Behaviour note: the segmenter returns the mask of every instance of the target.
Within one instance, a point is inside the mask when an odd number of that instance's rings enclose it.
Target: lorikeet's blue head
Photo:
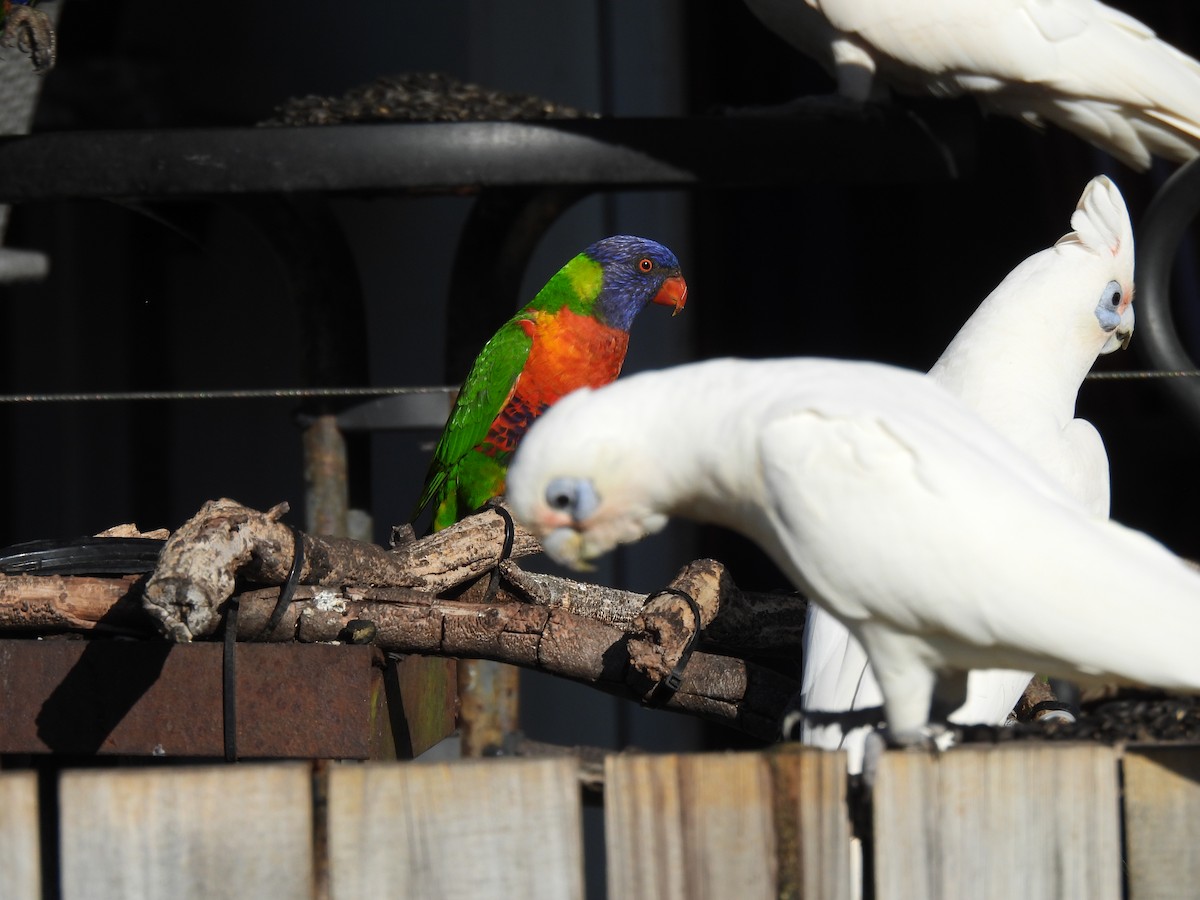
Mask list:
[[[635,317],[648,302],[671,306],[676,314],[685,306],[687,294],[687,286],[681,274],[678,260],[668,248],[652,240],[630,235],[616,235],[597,241],[584,251],[585,255],[601,265],[603,272],[603,287],[595,303],[594,314],[609,326],[628,331]]]

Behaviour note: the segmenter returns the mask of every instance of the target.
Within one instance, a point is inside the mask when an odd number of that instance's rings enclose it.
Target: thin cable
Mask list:
[[[1109,380],[1144,380],[1200,377],[1200,370],[1154,370],[1150,371],[1129,371],[1091,372],[1087,374],[1086,380],[1100,381]]]
[[[429,394],[433,395],[446,393],[454,389],[446,387],[332,387],[328,388],[295,388],[168,391],[84,392],[62,393],[36,393],[0,395],[0,404],[83,402],[187,401],[195,400],[299,399],[341,397],[370,397]]]

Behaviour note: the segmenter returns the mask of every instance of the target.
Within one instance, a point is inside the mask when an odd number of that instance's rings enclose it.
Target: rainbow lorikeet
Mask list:
[[[675,314],[685,306],[687,290],[676,256],[663,245],[644,238],[620,235],[601,239],[573,258],[546,283],[533,300],[501,327],[482,349],[463,385],[436,448],[413,519],[432,503],[434,508],[433,531],[445,528],[504,492],[508,464],[515,447],[534,419],[558,399],[579,387],[606,385],[618,376],[625,358],[632,321],[648,302],[674,307]]]

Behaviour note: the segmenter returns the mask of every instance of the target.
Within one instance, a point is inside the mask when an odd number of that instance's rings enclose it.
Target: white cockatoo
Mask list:
[[[889,733],[899,743],[928,741],[932,701],[945,711],[961,706],[969,669],[1005,668],[1046,673],[1085,683],[1133,683],[1200,693],[1200,575],[1159,543],[1138,532],[1095,516],[1028,457],[942,386],[925,375],[880,364],[816,359],[760,361],[720,359],[635,375],[603,388],[572,393],[553,407],[529,430],[508,473],[508,502],[556,561],[578,568],[617,545],[659,530],[672,514],[728,527],[755,541],[802,591],[837,617],[866,649],[882,692]]]
[[[1097,356],[1126,346],[1133,330],[1134,243],[1129,215],[1115,183],[1101,175],[1088,183],[1071,218],[1072,231],[1050,247],[1026,259],[1003,280],[971,316],[930,371],[929,377],[939,382],[1039,464],[1095,517],[1106,518],[1109,512],[1109,467],[1101,437],[1089,421],[1073,418],[1078,389]],[[878,707],[883,701],[864,652],[838,620],[816,605],[809,612],[805,630],[801,710],[829,713]],[[956,724],[1003,724],[1034,674],[1022,671],[976,671],[969,677],[967,702],[948,718]],[[868,726],[846,731],[826,715],[802,719],[801,738],[805,743],[847,751],[850,773],[860,771]]]
[[[983,107],[1036,124],[1047,120],[1074,133],[1141,171],[1148,168],[1152,154],[1183,163],[1200,153],[1200,63],[1161,40],[1141,22],[1096,0],[745,0],[752,12],[776,33],[824,66],[836,78],[840,95],[857,102],[879,97],[881,81],[905,93],[944,96],[973,95]]]

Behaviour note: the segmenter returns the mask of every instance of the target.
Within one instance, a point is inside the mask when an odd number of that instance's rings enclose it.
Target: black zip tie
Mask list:
[[[702,615],[698,604],[687,592],[671,587],[667,587],[653,593],[646,598],[645,604],[660,596],[669,595],[680,597],[687,603],[695,618],[696,627],[686,643],[678,661],[665,679],[657,684],[645,701],[648,706],[664,706],[681,687],[683,672],[693,652],[702,628]]]
[[[237,762],[236,705],[236,644],[237,624],[240,601],[232,596],[227,602],[224,626],[222,666],[224,756],[227,762]]]
[[[515,539],[515,524],[509,512],[500,503],[493,503],[490,508],[504,519],[505,534],[500,554],[496,564],[492,569],[489,576],[489,582],[481,604],[486,605],[491,603],[499,587],[500,577],[500,565],[511,557]]]
[[[304,554],[303,533],[298,529],[293,528],[293,561],[285,583],[281,588],[279,597],[268,621],[257,637],[263,639],[272,634],[281,621],[286,609],[292,601],[304,563]]]

